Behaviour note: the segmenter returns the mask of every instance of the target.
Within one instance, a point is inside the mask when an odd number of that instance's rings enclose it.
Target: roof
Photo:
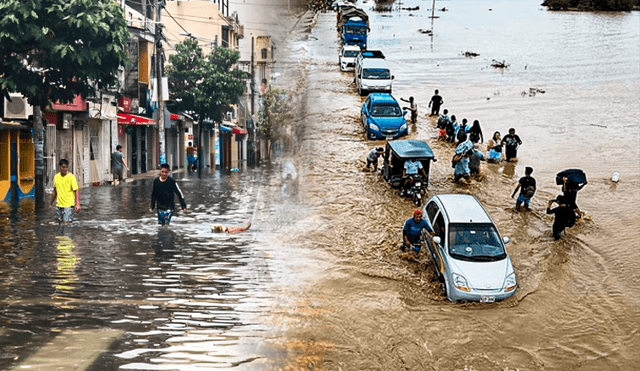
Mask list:
[[[374,50],[368,49],[370,50],[363,50],[361,53],[363,58],[380,58],[384,59],[385,58],[384,53],[380,50]]]
[[[423,141],[412,139],[406,139],[404,140],[397,140],[391,141],[387,144],[399,157],[404,158],[435,158],[433,152],[427,143]]]
[[[475,196],[467,194],[441,194],[434,197],[439,199],[445,210],[450,223],[492,223],[491,219],[482,205],[476,198]]]
[[[393,96],[388,93],[374,92],[376,93],[370,93],[368,97],[369,97],[372,102],[377,103],[382,103],[386,102],[391,103],[397,103],[397,101]]]
[[[360,46],[351,44],[345,44],[344,46],[343,44],[343,49],[346,50],[350,50],[359,51],[361,50]]]
[[[371,58],[365,58],[361,63],[361,67],[364,68],[382,68],[389,69],[388,63],[387,63],[385,59]]]

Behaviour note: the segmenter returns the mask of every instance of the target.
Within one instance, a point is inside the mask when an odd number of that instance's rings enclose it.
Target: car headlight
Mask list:
[[[372,130],[376,131],[380,131],[379,127],[377,125],[370,123],[369,125],[369,129]]]
[[[403,131],[407,129],[407,125],[405,122],[400,128],[400,129],[398,130]]]
[[[516,278],[515,273],[511,273],[505,280],[504,286],[503,287],[505,292],[513,291],[517,286]]]
[[[470,291],[466,279],[462,276],[458,274],[454,273],[453,274],[453,281],[454,285],[458,290],[465,291]]]

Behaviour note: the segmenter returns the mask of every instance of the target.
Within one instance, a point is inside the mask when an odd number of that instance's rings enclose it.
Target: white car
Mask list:
[[[433,196],[428,200],[423,209],[424,218],[429,222],[436,235],[432,238],[424,231],[422,236],[432,257],[436,273],[441,281],[448,301],[468,301],[491,302],[502,300],[515,294],[517,287],[516,277],[512,263],[504,245],[509,242],[509,237],[501,237],[493,221],[484,208],[474,196],[465,194],[443,194]]]
[[[340,70],[343,71],[353,71],[355,64],[355,59],[358,54],[361,50],[359,46],[355,45],[343,45],[340,52],[339,60]]]

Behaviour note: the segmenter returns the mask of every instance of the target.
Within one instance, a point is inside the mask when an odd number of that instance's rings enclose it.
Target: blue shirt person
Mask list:
[[[422,219],[422,213],[419,209],[414,212],[413,217],[408,219],[405,223],[403,227],[403,238],[402,251],[405,251],[406,248],[420,241],[421,233],[422,229],[426,229],[429,234],[433,237],[434,235],[434,231],[426,220]],[[416,251],[419,252],[419,247]]]

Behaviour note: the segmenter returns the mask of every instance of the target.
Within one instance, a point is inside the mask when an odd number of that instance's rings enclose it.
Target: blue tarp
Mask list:
[[[223,125],[220,125],[220,130],[226,132],[231,132],[233,129]]]

